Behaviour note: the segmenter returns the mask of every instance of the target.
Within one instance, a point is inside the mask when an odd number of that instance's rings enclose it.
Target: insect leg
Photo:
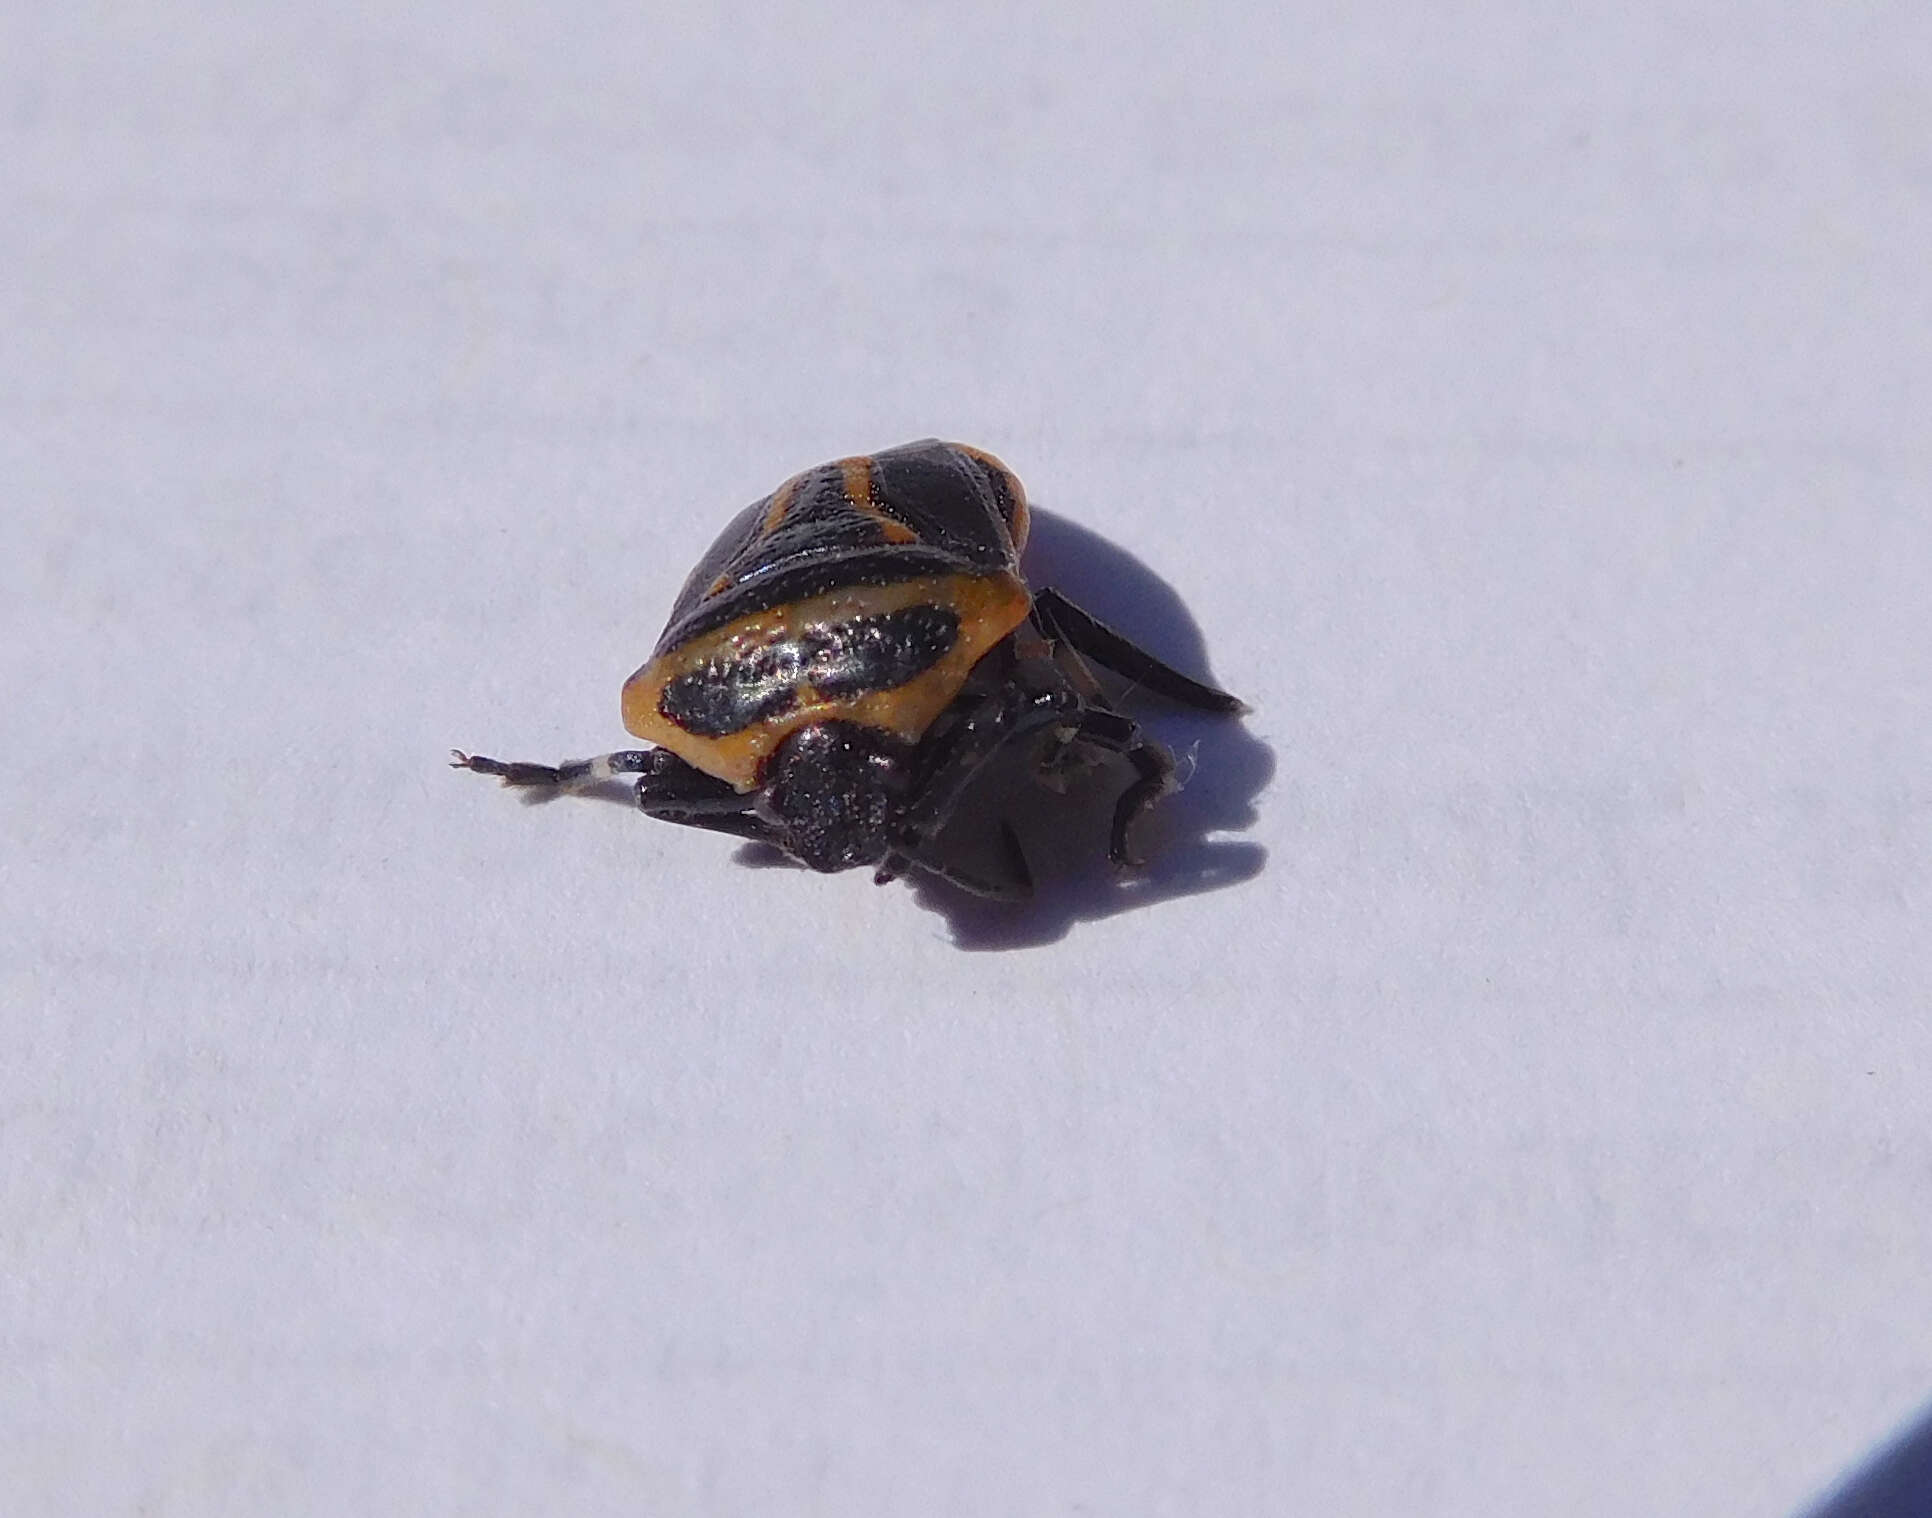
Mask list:
[[[622,751],[554,766],[500,760],[452,751],[452,766],[502,778],[504,785],[528,788],[545,787],[576,789],[627,774],[639,775],[635,796],[641,809],[654,818],[776,844],[779,840],[769,825],[749,812],[752,798],[694,768],[664,749]]]
[[[1096,663],[1172,701],[1203,710],[1238,715],[1250,710],[1239,698],[1180,673],[1067,599],[1058,591],[1047,587],[1034,595],[1035,611],[1047,629]]]
[[[1146,738],[1130,718],[1109,708],[1096,706],[1085,711],[1073,740],[1122,754],[1137,771],[1137,777],[1117,800],[1111,831],[1108,857],[1117,867],[1141,863],[1128,846],[1128,835],[1133,823],[1160,799],[1175,790],[1175,761],[1167,747]]]
[[[450,766],[501,778],[505,785],[521,787],[549,786],[576,788],[610,779],[619,774],[641,773],[650,768],[656,750],[620,751],[585,760],[569,761],[554,766],[523,762],[508,762],[452,749]]]
[[[1058,669],[1043,659],[1021,664],[1009,681],[964,714],[938,741],[938,747],[926,756],[927,763],[913,801],[902,816],[900,852],[918,861],[925,844],[941,830],[971,782],[1002,748],[1057,723],[1075,730],[1083,703]]]
[[[725,833],[759,842],[782,845],[778,831],[751,810],[756,796],[736,791],[729,783],[700,771],[664,748],[646,751],[644,763],[637,766],[636,802],[642,811],[658,820]]]
[[[982,874],[962,867],[951,861],[941,862],[925,854],[910,858],[900,853],[889,854],[875,873],[874,883],[883,885],[898,877],[909,865],[937,875],[970,894],[992,899],[1015,902],[1029,900],[1033,893],[1032,875],[1018,838],[1010,822],[1002,821],[1000,825],[1000,874]]]

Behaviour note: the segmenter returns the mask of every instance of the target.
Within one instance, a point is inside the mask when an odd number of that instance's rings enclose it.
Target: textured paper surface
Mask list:
[[[1704,4],[885,10],[20,8],[0,27],[0,444],[9,501],[0,593],[8,762],[1,770],[0,1479],[9,1513],[1792,1514],[1876,1456],[1932,1394],[1932,955],[1932,451],[1932,22],[1923,6]],[[999,451],[1047,513],[1036,570],[1257,707],[1242,729],[1149,713],[1195,768],[1150,874],[1120,886],[1064,848],[1040,906],[1017,919],[857,874],[820,880],[593,800],[529,807],[442,764],[449,745],[542,760],[618,744],[616,701],[688,566],[728,514],[806,463],[935,433]]]

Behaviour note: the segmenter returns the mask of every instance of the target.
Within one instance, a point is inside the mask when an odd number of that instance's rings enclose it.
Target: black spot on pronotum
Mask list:
[[[844,699],[905,684],[940,660],[957,642],[960,618],[951,608],[924,604],[805,630],[796,637],[769,644],[740,660],[715,659],[666,683],[657,707],[662,715],[686,731],[702,737],[722,737],[785,714],[797,704],[799,686],[808,684],[825,696]]]
[[[824,640],[814,651],[809,679],[822,694],[842,698],[903,685],[936,663],[958,641],[959,617],[951,608],[922,603],[886,614],[858,618],[807,634]]]
[[[731,662],[715,660],[666,683],[657,705],[661,715],[685,730],[702,737],[721,737],[785,713],[795,705],[798,670],[794,661],[779,656],[797,653],[797,645],[788,643],[767,649],[748,659]]]

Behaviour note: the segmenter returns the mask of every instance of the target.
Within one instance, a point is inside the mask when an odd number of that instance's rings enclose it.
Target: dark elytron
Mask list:
[[[959,629],[959,615],[946,606],[916,605],[895,611],[807,629],[794,638],[770,644],[743,658],[719,657],[667,683],[658,701],[659,712],[686,731],[705,737],[721,737],[789,712],[797,702],[801,686],[825,696],[841,697],[897,688],[929,668],[955,644]]]
[[[1024,494],[1001,463],[951,444],[931,441],[810,468],[737,515],[687,577],[654,652],[654,658],[686,646],[704,633],[750,614],[854,585],[888,585],[923,576],[984,575],[1015,568],[1025,532]]]
[[[633,773],[638,804],[649,816],[772,844],[818,871],[870,865],[881,883],[914,866],[986,895],[1017,899],[1032,889],[1024,856],[1010,826],[996,821],[1002,845],[994,875],[968,874],[936,851],[935,841],[974,782],[1001,753],[1024,755],[1049,780],[1090,756],[1119,755],[1133,774],[1115,804],[1108,854],[1118,865],[1132,863],[1128,834],[1135,819],[1174,787],[1174,758],[1108,702],[1088,660],[1161,697],[1210,712],[1245,712],[1237,698],[1175,671],[1048,588],[1031,593],[1018,573],[1029,521],[1024,489],[998,458],[966,446],[931,440],[809,468],[735,516],[686,580],[652,657],[623,687],[625,727],[654,746],[551,767],[454,753],[454,764],[522,786],[572,786]]]

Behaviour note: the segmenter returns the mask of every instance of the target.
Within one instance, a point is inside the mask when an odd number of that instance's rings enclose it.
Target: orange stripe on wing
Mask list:
[[[770,503],[761,525],[760,536],[770,536],[782,523],[793,502],[801,476],[795,475],[779,487],[770,498]]]
[[[857,456],[840,461],[845,496],[854,509],[878,522],[888,543],[901,544],[919,542],[918,534],[906,524],[889,515],[876,504],[873,499],[872,460],[870,456]]]

